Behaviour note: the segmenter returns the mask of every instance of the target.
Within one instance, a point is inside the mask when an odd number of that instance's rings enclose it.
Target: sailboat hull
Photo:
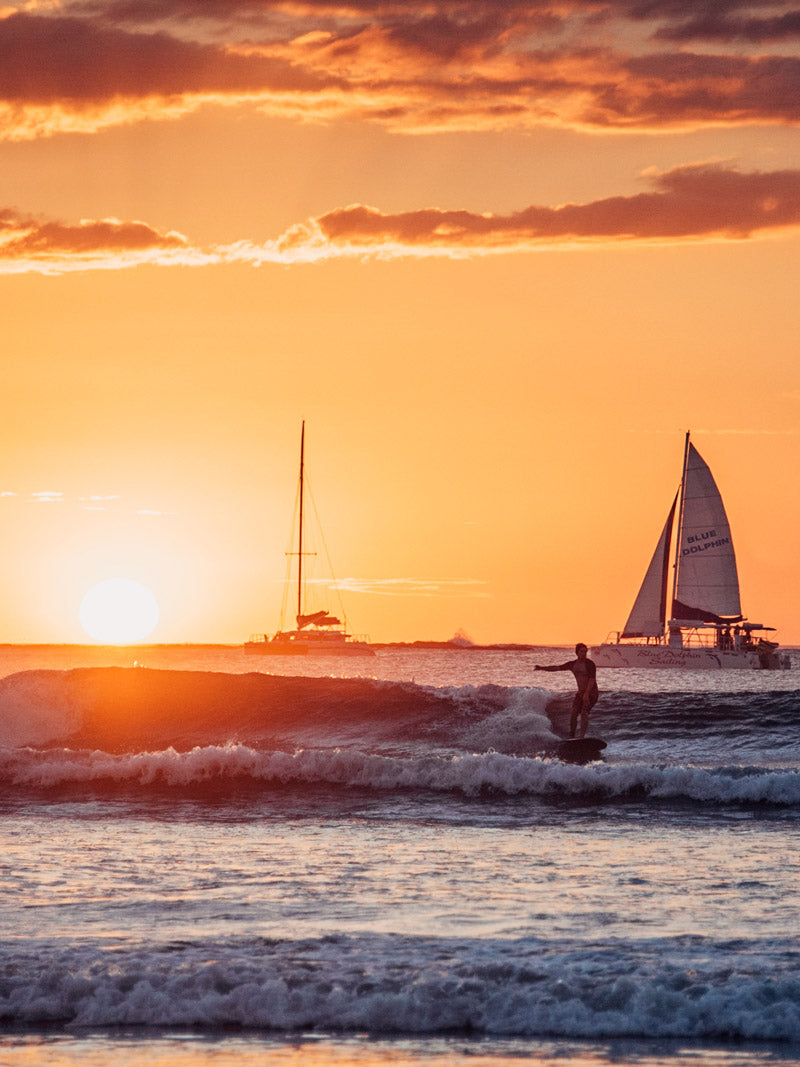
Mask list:
[[[765,669],[786,669],[790,666],[788,656],[771,652],[743,651],[696,647],[672,647],[665,645],[624,644],[604,643],[592,649],[590,655],[598,667],[607,668],[703,670],[734,669],[760,670]]]
[[[244,653],[250,655],[305,656],[374,656],[375,652],[367,643],[338,632],[332,633],[322,633],[318,631],[293,631],[279,633],[270,639],[265,635],[256,635],[244,644]]]

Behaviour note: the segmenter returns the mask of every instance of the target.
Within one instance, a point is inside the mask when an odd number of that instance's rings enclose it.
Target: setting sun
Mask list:
[[[79,616],[82,627],[94,640],[110,644],[128,644],[143,640],[153,632],[159,620],[159,607],[155,596],[147,586],[136,580],[116,578],[103,581],[92,587],[84,596],[80,606]]]

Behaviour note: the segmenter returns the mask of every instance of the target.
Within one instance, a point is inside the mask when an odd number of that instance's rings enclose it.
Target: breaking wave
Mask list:
[[[7,947],[0,952],[0,1022],[79,1027],[229,1027],[399,1034],[471,1033],[476,1035],[601,1037],[630,1036],[785,1041],[800,1041],[800,986],[792,951],[778,951],[770,944],[748,943],[746,954],[737,954],[737,945],[691,936],[604,946],[573,942],[542,942],[534,938],[475,941],[360,935],[296,941],[262,939],[213,943],[177,942],[112,950],[78,945],[42,954],[37,947]]]
[[[484,795],[618,799],[634,797],[722,804],[766,804],[784,807],[800,805],[800,771],[734,767],[707,769],[687,766],[615,765],[596,763],[578,767],[550,757],[518,757],[497,752],[413,757],[390,756],[347,750],[258,751],[241,744],[198,747],[183,753],[171,748],[162,751],[120,755],[94,751],[20,749],[0,752],[0,777],[8,789],[39,791],[89,787],[100,794],[126,788],[149,791],[181,791],[215,793],[247,788],[270,789],[303,785],[367,790],[454,793],[470,798]]]
[[[316,678],[130,668],[82,668],[64,671],[43,670],[23,672],[0,679],[0,746],[64,744],[116,753],[160,750],[171,746],[181,752],[199,745],[244,744],[260,749],[358,744],[371,750],[404,749],[419,743],[435,747],[522,749],[555,737],[546,713],[547,695],[543,690],[495,686],[441,688],[358,678]]]
[[[539,688],[490,686],[443,688],[356,678],[312,678],[128,668],[84,668],[75,670],[25,672],[0,680],[0,780],[5,790],[51,791],[90,787],[95,795],[125,790],[215,793],[297,787],[450,793],[474,798],[481,795],[618,799],[634,797],[720,804],[755,804],[791,807],[800,804],[800,771],[795,767],[743,758],[755,744],[797,754],[800,731],[796,692],[728,694],[604,694],[602,725],[612,758],[580,767],[552,759],[571,699]],[[715,758],[691,760],[704,740]]]

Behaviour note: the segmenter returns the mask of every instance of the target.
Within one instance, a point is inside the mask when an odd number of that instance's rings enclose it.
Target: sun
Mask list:
[[[147,638],[154,630],[159,620],[159,607],[155,596],[147,586],[137,580],[121,578],[113,578],[102,581],[90,588],[83,597],[79,611],[80,623],[87,634],[94,640],[108,644],[132,644]]]

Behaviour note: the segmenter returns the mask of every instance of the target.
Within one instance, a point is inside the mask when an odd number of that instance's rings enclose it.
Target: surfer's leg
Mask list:
[[[588,726],[590,707],[582,706],[580,714],[580,731],[578,735],[580,739],[584,738],[586,734]]]
[[[582,696],[579,692],[574,699],[570,719],[570,723],[569,736],[571,740],[576,737],[576,729],[579,715],[582,709],[582,704],[583,700]]]
[[[579,737],[584,738],[588,729],[589,717],[590,712],[598,700],[599,694],[596,684],[580,702],[580,730]]]

